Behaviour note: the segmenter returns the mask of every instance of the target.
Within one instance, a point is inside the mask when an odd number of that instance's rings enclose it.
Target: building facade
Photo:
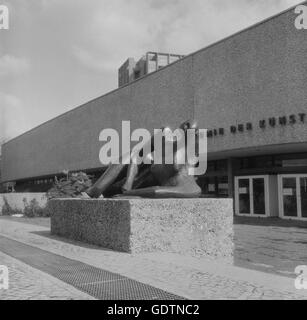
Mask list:
[[[130,58],[119,68],[118,73],[118,82],[119,88],[146,75],[147,74],[154,72],[184,57],[183,55],[165,53],[151,52],[147,52],[140,60],[136,62],[134,58]]]
[[[16,189],[29,184],[47,186],[55,175],[60,175],[63,170],[77,171],[82,170],[98,174],[102,172],[98,155],[102,144],[97,137],[103,128],[114,128],[120,132],[122,120],[130,120],[132,129],[145,128],[151,130],[167,125],[174,127],[187,119],[196,118],[201,128],[208,128],[208,170],[205,176],[197,178],[205,196],[235,198],[235,214],[256,217],[277,216],[288,219],[307,219],[307,30],[295,29],[295,20],[297,16],[292,8],[158,70],[60,116],[10,141],[3,146],[2,179],[6,182],[16,181]]]

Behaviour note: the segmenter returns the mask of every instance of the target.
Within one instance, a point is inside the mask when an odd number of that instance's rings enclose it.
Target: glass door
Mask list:
[[[282,183],[282,187],[283,207],[283,212],[285,217],[298,217],[298,208],[297,187],[297,182],[295,177],[286,177],[288,178],[283,178]]]
[[[265,189],[265,179],[263,178],[254,178],[252,179],[253,187],[253,214],[258,215],[265,215],[266,213],[265,200],[266,200]]]
[[[307,218],[307,176],[303,176],[305,177],[300,177],[300,198],[301,210],[301,214],[302,218]]]
[[[250,180],[248,179],[239,179],[238,184],[238,204],[239,208],[238,212],[239,214],[250,215],[251,213],[251,203],[250,198],[251,200],[250,191]]]
[[[297,174],[299,175],[283,175],[279,176],[279,202],[281,217],[285,218],[294,219],[307,219],[307,175]]]
[[[269,197],[268,192],[268,176],[250,176],[246,177],[235,177],[235,210],[237,215],[252,216],[268,216],[269,213],[268,210]]]

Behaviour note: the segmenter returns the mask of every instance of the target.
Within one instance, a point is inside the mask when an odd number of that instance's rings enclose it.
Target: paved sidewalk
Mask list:
[[[0,300],[85,300],[92,299],[92,297],[58,280],[15,259],[0,252],[0,264],[9,268],[9,290],[0,289]]]
[[[206,259],[197,259],[171,254],[156,253],[152,254],[133,255],[116,252],[81,243],[69,241],[64,239],[50,236],[49,228],[0,219],[0,234],[7,237],[41,249],[92,265],[122,275],[187,298],[196,299],[307,299],[307,291],[299,291],[294,288],[294,279],[222,264]]]
[[[273,218],[266,219],[243,217],[235,217],[234,232],[235,255],[234,260],[236,266],[272,273],[293,278],[295,277],[294,270],[299,265],[307,265],[307,222],[299,221],[289,221]],[[43,226],[50,229],[50,218],[26,218],[0,217],[0,224],[2,219],[30,224]]]
[[[307,223],[302,221],[287,221],[275,218],[262,219],[242,217],[235,217],[234,231],[235,239],[235,265],[250,268],[286,276],[291,277],[295,277],[294,272],[295,268],[299,265],[307,265]]]

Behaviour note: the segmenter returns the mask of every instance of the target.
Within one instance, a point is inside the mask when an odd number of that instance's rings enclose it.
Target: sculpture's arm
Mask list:
[[[99,198],[116,180],[120,174],[124,169],[127,165],[117,164],[111,164],[103,174],[92,187],[91,187],[85,192],[92,198]]]

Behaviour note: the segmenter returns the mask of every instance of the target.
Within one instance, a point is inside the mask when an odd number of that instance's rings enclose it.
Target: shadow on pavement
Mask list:
[[[235,216],[234,219],[234,225],[241,225],[260,226],[264,226],[283,227],[287,228],[287,227],[291,228],[295,227],[296,228],[303,228],[307,229],[307,221],[288,220],[284,220],[279,218],[265,218],[245,217],[241,217]]]
[[[111,249],[105,248],[95,245],[70,239],[54,235],[53,236],[49,230],[45,231],[36,231],[30,232],[33,234],[44,237],[50,239],[60,241],[60,242],[78,246],[79,247],[87,249],[94,249],[102,251],[107,251],[116,252],[116,251]],[[124,252],[119,252],[122,253],[126,253]]]

